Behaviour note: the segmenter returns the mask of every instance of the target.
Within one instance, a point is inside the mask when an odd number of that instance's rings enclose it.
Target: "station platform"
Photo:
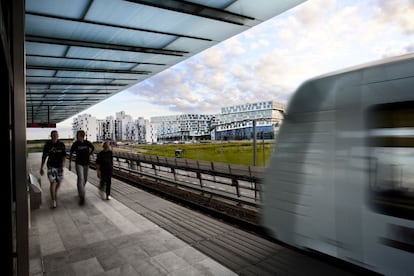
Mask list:
[[[30,247],[30,269],[31,275],[99,275],[228,275],[236,275],[235,273],[184,242],[159,226],[150,221],[117,200],[117,196],[113,195],[111,200],[102,200],[96,186],[86,183],[86,204],[79,207],[76,184],[76,174],[65,169],[63,181],[58,192],[58,206],[54,209],[50,208],[51,204],[49,190],[49,184],[46,174],[40,178],[42,186],[42,203],[39,209],[32,210],[29,239]],[[29,161],[31,170],[34,174],[38,173],[40,166],[41,154],[29,154]],[[137,189],[136,193],[141,193],[140,201],[146,201],[151,200],[151,195]],[[165,200],[159,198],[152,204],[163,205],[173,204]],[[93,177],[95,173],[92,169],[89,176]]]
[[[40,179],[42,191],[42,202],[39,208],[31,210],[29,234],[30,274],[34,276],[47,275],[77,275],[81,276],[96,275],[175,275],[179,276],[194,275],[213,275],[217,276],[248,275],[355,275],[350,272],[304,255],[241,230],[235,225],[231,225],[169,201],[113,178],[112,200],[102,199],[97,187],[98,181],[95,170],[90,170],[86,190],[86,202],[82,206],[78,204],[75,172],[65,169],[63,181],[58,192],[57,208],[51,208],[49,185],[46,175],[40,177],[39,173],[41,153],[31,153],[28,158],[29,170]]]

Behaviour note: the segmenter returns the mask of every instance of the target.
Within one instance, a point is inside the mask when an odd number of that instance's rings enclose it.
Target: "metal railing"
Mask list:
[[[114,152],[114,174],[119,173],[123,175],[136,176],[142,176],[166,183],[180,188],[189,189],[199,192],[208,194],[213,197],[217,197],[243,204],[257,207],[261,202],[261,184],[265,169],[264,167],[248,166],[204,161],[179,158],[172,158],[125,152]]]

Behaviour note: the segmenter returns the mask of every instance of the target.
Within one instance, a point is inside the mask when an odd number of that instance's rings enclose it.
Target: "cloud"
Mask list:
[[[334,13],[337,6],[337,1],[333,0],[314,0],[312,1],[308,1],[298,8],[297,12],[294,14],[299,24],[303,26],[307,26],[313,28],[317,25],[326,22],[326,20],[331,18]]]
[[[400,26],[402,31],[406,34],[414,34],[414,1],[410,0],[378,0],[373,2],[378,6],[375,9],[375,18],[379,23],[386,24],[392,23]]]
[[[133,113],[137,116],[153,116],[188,113],[201,113],[212,114],[219,113],[221,107],[268,100],[276,100],[287,102],[298,86],[309,78],[329,72],[381,58],[414,52],[414,0],[369,0],[365,1],[311,0],[299,5],[292,9],[227,40],[120,93],[87,110],[92,115],[102,119],[123,109],[128,114]],[[59,125],[61,137],[70,137],[72,117]],[[33,137],[47,139],[50,135],[50,129],[32,130]]]
[[[412,36],[414,29],[413,1],[405,0],[401,1],[387,0],[356,1],[315,0],[304,3],[287,12],[223,42],[129,89],[130,93],[141,99],[155,105],[166,107],[173,112],[190,113],[219,113],[221,107],[232,105],[268,100],[288,101],[295,89],[307,79],[329,72],[387,56],[410,52],[414,49]]]

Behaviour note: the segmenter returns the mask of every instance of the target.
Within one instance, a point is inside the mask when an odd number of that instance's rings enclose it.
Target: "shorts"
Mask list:
[[[48,168],[48,170],[47,175],[50,182],[51,183],[55,181],[59,183],[62,181],[63,177],[63,168],[56,168],[52,167],[54,168]]]

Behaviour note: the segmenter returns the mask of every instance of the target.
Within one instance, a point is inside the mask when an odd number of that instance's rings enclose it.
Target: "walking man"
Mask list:
[[[76,164],[77,183],[77,187],[79,198],[79,204],[82,205],[85,203],[85,186],[87,182],[89,166],[90,161],[90,157],[93,153],[95,148],[91,142],[85,139],[85,130],[78,130],[76,136],[77,140],[73,143],[70,150],[69,162],[69,170],[71,170],[72,156],[76,154],[75,166]]]
[[[52,208],[57,208],[57,192],[59,188],[60,184],[63,179],[63,170],[65,162],[66,156],[66,151],[65,144],[58,139],[58,134],[57,130],[52,130],[50,136],[51,134],[51,140],[47,141],[44,146],[42,156],[40,171],[40,175],[44,174],[43,168],[47,158],[46,167],[47,165],[47,174],[50,184],[50,192],[52,203]]]

